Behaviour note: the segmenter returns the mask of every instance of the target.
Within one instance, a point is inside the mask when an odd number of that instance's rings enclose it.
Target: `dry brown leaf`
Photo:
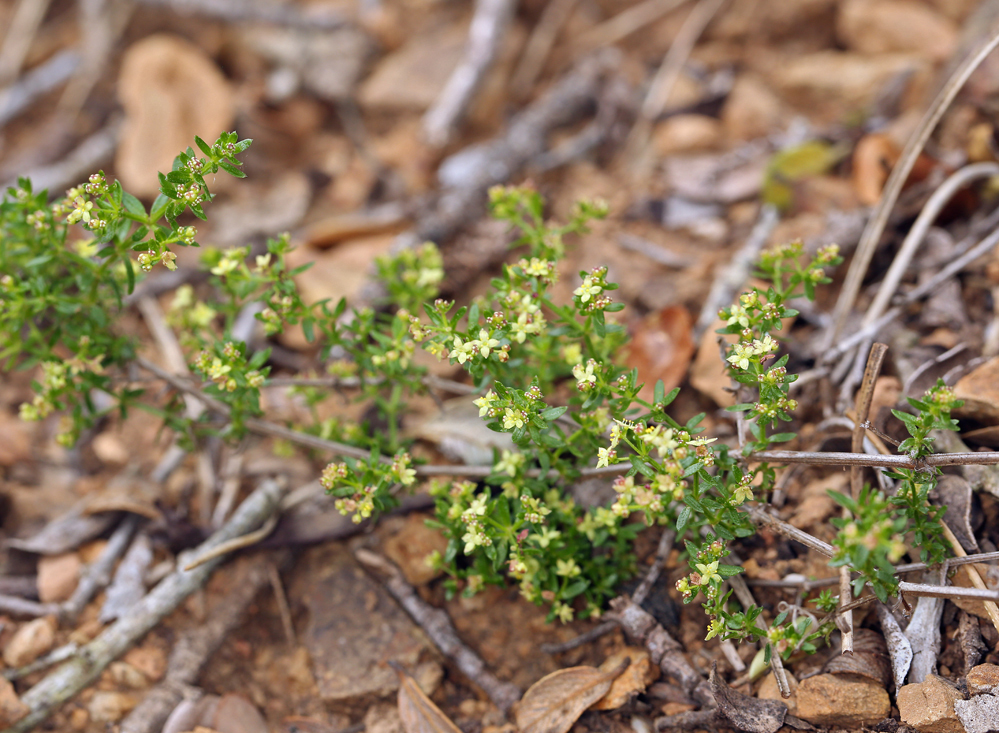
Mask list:
[[[975,536],[973,524],[973,491],[970,483],[964,477],[949,475],[940,477],[936,487],[930,492],[930,498],[935,505],[947,507],[943,519],[944,523],[948,526],[967,553],[976,553],[980,552]]]
[[[177,36],[159,34],[145,37],[128,48],[122,59],[118,90],[125,115],[115,167],[125,187],[135,195],[152,197],[158,193],[157,171],[170,171],[175,154],[192,143],[194,136],[199,135],[211,144],[220,133],[230,128],[235,111],[233,90],[218,67],[200,48]]]
[[[397,665],[392,665],[399,677],[400,683],[398,694],[398,708],[403,727],[406,733],[461,733],[457,727],[427,696],[412,677],[404,672]]]
[[[891,664],[885,639],[880,633],[869,629],[859,628],[854,630],[854,655],[842,654],[832,657],[825,667],[825,672],[836,674],[855,674],[874,680],[887,689],[893,678]]]
[[[622,706],[642,692],[659,677],[659,667],[652,664],[647,651],[636,647],[625,647],[609,657],[599,666],[601,671],[610,672],[619,668],[626,658],[631,660],[627,668],[612,684],[609,692],[589,709],[596,710],[611,710]]]
[[[645,379],[645,386],[639,394],[640,399],[652,400],[656,382],[662,379],[667,393],[680,384],[685,376],[696,348],[692,338],[693,319],[684,306],[669,306],[656,313],[651,314],[632,328],[632,338],[625,360],[629,366],[637,368]]]
[[[606,695],[614,681],[627,667],[627,663],[610,672],[605,672],[593,667],[584,666],[569,668],[557,671],[544,677],[529,688],[515,708],[515,720],[521,733],[566,733],[585,710]]]
[[[870,206],[876,204],[880,198],[882,188],[892,167],[899,157],[900,149],[886,133],[874,133],[865,136],[859,140],[854,150],[852,161],[854,190],[862,204]]]

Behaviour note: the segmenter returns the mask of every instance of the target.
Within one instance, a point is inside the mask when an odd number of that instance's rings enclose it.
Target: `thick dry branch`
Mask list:
[[[83,647],[78,655],[49,674],[23,695],[22,701],[32,710],[27,716],[3,733],[26,733],[44,720],[58,706],[67,701],[98,678],[103,670],[177,607],[189,595],[204,585],[222,558],[217,558],[189,572],[182,569],[190,557],[196,557],[231,539],[245,534],[261,524],[277,509],[283,491],[275,481],[265,481],[240,505],[229,522],[198,547],[178,558],[178,569],[162,581],[125,616],[106,629],[95,639]]]
[[[47,190],[51,192],[55,190],[64,189],[83,180],[105,162],[111,159],[117,146],[120,129],[120,122],[115,120],[83,140],[80,144],[57,162],[46,166],[41,166],[26,172],[21,172],[22,176],[31,179],[35,191]],[[15,185],[16,179],[0,183],[0,189]],[[5,176],[10,171],[4,171]]]
[[[138,0],[139,4],[155,7],[165,7],[179,14],[186,15],[198,15],[230,22],[257,23],[266,23],[307,30],[333,30],[354,24],[347,16],[325,8],[320,12],[304,12],[297,3],[277,3],[270,0]]]
[[[80,579],[72,596],[61,605],[59,617],[62,622],[68,625],[75,621],[86,605],[99,591],[111,583],[114,567],[118,560],[127,550],[141,519],[138,515],[128,514],[111,536],[105,548],[95,562],[88,567]]]
[[[243,424],[252,432],[286,439],[302,445],[364,460],[370,456],[369,451],[303,433],[257,418],[247,418]],[[142,368],[168,383],[176,389],[197,398],[211,411],[226,416],[231,415],[231,409],[219,400],[206,394],[188,381],[170,373],[140,356],[135,362]]]
[[[984,589],[953,586],[942,586],[910,583],[903,581],[899,583],[900,593],[921,597],[974,600],[999,602],[999,591]]]
[[[917,462],[905,455],[885,456],[877,456],[860,453],[811,452],[803,451],[765,451],[752,454],[747,458],[752,461],[782,464],[799,464],[841,466],[859,466],[915,469],[929,467],[972,465],[999,465],[999,452],[932,454]]]
[[[465,676],[485,692],[501,711],[506,713],[521,696],[521,691],[513,684],[501,681],[488,671],[484,662],[476,653],[461,641],[447,613],[426,603],[406,580],[395,565],[380,555],[360,548],[355,554],[358,561],[365,567],[380,578],[388,590],[404,609],[426,633],[443,654],[454,662]]]
[[[226,637],[243,619],[246,609],[270,578],[271,559],[264,555],[257,555],[243,569],[236,565],[239,576],[228,595],[213,608],[206,622],[187,631],[174,646],[169,660],[165,679],[146,694],[142,702],[121,723],[121,733],[154,733],[160,730],[170,713],[182,699],[186,687],[195,683],[202,667]]]
[[[516,0],[477,0],[470,28],[464,56],[459,66],[453,71],[440,95],[423,120],[424,138],[434,147],[443,147],[450,141],[458,124],[470,105],[497,57],[516,5]]]
[[[756,524],[763,524],[795,541],[828,557],[833,557],[835,551],[833,546],[801,530],[756,506],[748,506],[746,512]]]
[[[708,683],[687,659],[680,644],[644,609],[626,596],[622,596],[611,602],[612,613],[619,622],[629,642],[646,648],[653,663],[659,666],[663,673],[675,679],[686,693],[702,704],[714,704]]]
[[[280,377],[267,379],[266,386],[297,387],[325,387],[333,389],[354,389],[362,387],[360,377],[345,377],[328,376],[311,378],[305,377]],[[421,381],[427,387],[460,395],[466,395],[479,394],[481,390],[472,385],[427,374]],[[365,380],[367,385],[381,384],[383,380],[376,379],[374,380]]]
[[[71,78],[80,63],[80,55],[76,51],[66,50],[59,53],[22,76],[15,84],[0,92],[0,127],[4,126],[28,107],[37,99]]]

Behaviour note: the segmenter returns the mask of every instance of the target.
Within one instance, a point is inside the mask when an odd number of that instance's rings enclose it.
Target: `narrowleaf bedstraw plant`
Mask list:
[[[364,425],[330,417],[288,427],[353,446],[353,457],[339,457],[321,470],[321,484],[336,497],[336,508],[359,522],[397,505],[399,491],[417,485],[418,468],[403,427],[408,399],[427,390],[427,371],[414,359],[418,348],[467,372],[480,417],[492,430],[509,434],[514,450],[496,450],[487,476],[429,481],[436,508],[434,523],[448,539],[447,550],[429,560],[446,573],[447,592],[472,594],[486,585],[515,581],[526,599],[548,607],[550,620],[598,616],[623,580],[636,572],[632,541],[647,525],[671,525],[682,541],[691,572],[676,584],[685,603],[701,597],[709,619],[707,638],[762,640],[769,655],[808,651],[833,629],[804,608],[792,607],[767,623],[760,606],[738,607],[726,581],[742,569],[727,560],[730,542],[756,533],[745,505],[765,501],[774,484],[774,468],[748,457],[795,436],[777,429],[796,409],[787,355],[779,356],[781,323],[797,314],[788,304],[829,281],[824,270],[841,262],[834,245],[806,258],[799,243],[775,247],[761,256],[758,275],[771,284],[750,290],[720,313],[728,343],[724,359],[744,401],[734,407],[749,432],[744,445],[728,446],[703,433],[700,414],[681,424],[667,410],[679,391],[656,384],[652,401],[641,400],[642,376],[615,361],[627,339],[605,266],[578,273],[567,301],[553,297],[567,238],[608,213],[602,202],[579,202],[565,226],[546,221],[540,194],[527,188],[497,188],[490,192],[491,212],[516,232],[517,259],[503,266],[486,292],[463,307],[437,296],[443,273],[441,256],[432,243],[378,260],[376,269],[389,297],[381,303],[351,309],[345,300],[304,303],[285,259],[293,247],[287,234],[270,240],[260,255],[245,247],[204,250],[207,284],[177,288],[166,318],[179,333],[200,390],[224,406],[226,420],[188,413],[179,399],[146,399],[128,370],[138,351],[135,338],[116,324],[127,295],[155,265],[175,269],[175,247],[198,246],[196,229],[181,219],[186,212],[203,219],[211,197],[205,177],[221,170],[241,177],[238,157],[251,143],[230,132],[179,155],[150,209],[99,173],[52,204],[25,179],[0,203],[0,354],[5,369],[35,369],[34,398],[20,407],[23,419],[40,420],[61,412],[60,443],[71,446],[109,410],[153,409],[192,447],[208,433],[235,440],[245,435],[249,419],[264,416],[260,390],[270,381],[269,353],[234,336],[238,317],[251,307],[267,337],[296,325],[321,345],[329,375],[352,385],[375,417]],[[901,487],[891,500],[867,489],[856,500],[837,496],[853,517],[838,521],[835,564],[857,571],[856,593],[867,583],[882,599],[898,588],[890,569],[910,541],[933,563],[944,558],[938,510],[925,501],[935,476],[925,469],[892,472]],[[913,404],[919,414],[896,413],[912,435],[900,448],[918,462],[931,448],[930,431],[952,427],[953,394],[941,385]],[[583,475],[607,475],[614,497],[604,505],[584,506],[572,494]],[[313,409],[327,394],[315,381],[294,388]],[[826,592],[815,600],[820,610],[834,609],[837,600]]]

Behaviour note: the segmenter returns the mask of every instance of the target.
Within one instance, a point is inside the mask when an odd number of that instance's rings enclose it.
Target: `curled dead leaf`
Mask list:
[[[398,694],[398,708],[403,727],[406,733],[461,733],[457,727],[427,696],[412,677],[404,672],[399,665],[390,662],[391,666],[395,669],[399,677],[400,683]]]
[[[892,669],[885,640],[881,634],[870,629],[856,628],[854,632],[854,655],[842,654],[832,657],[825,667],[825,672],[836,674],[855,674],[874,680],[886,689],[892,681]]]
[[[589,666],[574,667],[557,671],[544,677],[529,688],[515,708],[515,720],[521,733],[566,733],[585,710],[606,695],[613,683],[627,668],[631,660],[625,660],[618,668],[608,672]]]
[[[621,707],[643,691],[659,677],[659,667],[652,664],[647,651],[636,647],[626,647],[607,658],[599,668],[606,673],[618,669],[625,659],[631,659],[630,663],[622,674],[614,680],[608,693],[591,707],[592,710],[611,710]]]
[[[717,672],[717,665],[713,665],[709,679],[713,695],[720,711],[735,728],[752,733],[775,733],[783,726],[788,709],[787,705],[782,701],[756,698],[745,695],[729,687],[720,677]]]

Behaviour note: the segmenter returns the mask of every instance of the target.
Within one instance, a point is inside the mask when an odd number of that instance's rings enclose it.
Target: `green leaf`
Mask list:
[[[683,532],[684,528],[686,527],[693,515],[693,512],[689,506],[684,506],[679,512],[676,523],[676,531],[679,533]]]
[[[769,441],[777,443],[789,441],[797,437],[797,433],[778,433],[769,437]]]
[[[654,403],[659,404],[664,402],[665,398],[665,387],[663,382],[661,379],[656,382],[654,389]]]
[[[132,261],[130,257],[123,258],[124,261],[127,279],[127,294],[131,294],[134,290],[135,282],[135,274]]]
[[[564,406],[560,407],[555,407],[549,408],[541,412],[540,415],[545,421],[550,422],[557,419],[566,412],[568,408]]]
[[[226,159],[222,159],[219,163],[220,167],[232,175],[237,178],[245,178],[246,176],[245,172],[235,166]]]
[[[739,566],[727,565],[719,565],[718,572],[722,577],[730,577],[742,573],[745,569]]]
[[[211,146],[206,143],[203,139],[198,136],[195,136],[195,141],[199,149],[208,157],[212,157],[212,150]]]
[[[650,479],[654,478],[656,474],[645,462],[635,455],[628,456],[629,457],[633,467],[640,473]]]
[[[123,192],[122,199],[122,204],[126,211],[136,216],[144,217],[146,213],[141,201],[134,196],[126,192]],[[158,196],[156,200],[160,200]]]

